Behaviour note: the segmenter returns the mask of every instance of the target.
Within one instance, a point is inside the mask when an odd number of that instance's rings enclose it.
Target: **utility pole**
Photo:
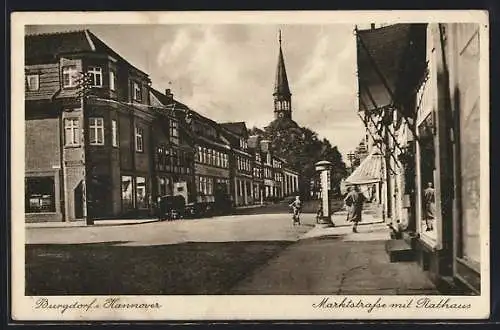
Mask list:
[[[85,72],[81,72],[78,81],[78,97],[80,101],[80,105],[82,110],[83,124],[83,159],[84,167],[83,192],[83,216],[87,225],[93,225],[94,223],[91,212],[89,211],[93,208],[89,208],[89,194],[88,190],[89,182],[90,175],[89,174],[90,169],[89,162],[89,148],[90,143],[89,124],[89,120],[86,107],[86,100],[90,87],[91,80],[89,75]]]
[[[388,113],[388,109],[384,109],[383,115],[383,119],[381,119],[385,121],[384,137],[385,153],[386,175],[386,204],[387,210],[386,214],[389,219],[392,215],[391,189],[391,174],[390,172],[392,167],[390,163],[391,161],[391,149],[389,145],[390,141],[389,140],[389,130],[390,128],[387,122]]]

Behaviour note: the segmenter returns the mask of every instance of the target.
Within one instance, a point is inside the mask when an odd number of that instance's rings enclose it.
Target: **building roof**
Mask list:
[[[220,123],[221,127],[222,127],[230,131],[235,134],[242,136],[248,135],[247,134],[247,130],[245,122],[229,122],[227,123]]]
[[[360,107],[360,111],[367,111],[391,105],[399,100],[393,100],[392,98],[412,91],[422,77],[425,65],[426,24],[396,24],[374,29],[357,31],[357,59]],[[385,85],[389,86],[389,91]]]
[[[149,88],[150,93],[151,97],[151,105],[161,107],[168,107],[174,109],[185,110],[189,110],[191,111],[188,106],[176,100],[172,97],[172,98],[167,97],[166,95],[157,90],[153,88]]]
[[[131,64],[107,45],[99,38],[87,29],[85,30],[39,34],[25,35],[25,61],[46,58],[56,58],[60,55],[91,52],[107,54],[127,64],[134,69],[147,77],[149,75]]]
[[[282,118],[277,118],[270,122],[268,126],[266,127],[281,131],[283,130],[296,129],[300,128],[299,127],[299,125],[293,120],[290,118],[284,117]]]
[[[291,94],[288,81],[284,60],[281,44],[281,32],[280,30],[279,39],[279,51],[278,62],[276,72],[275,84],[274,91],[273,95],[279,95],[290,96]]]
[[[367,184],[374,183],[382,181],[382,168],[383,158],[379,151],[374,149],[374,151],[368,155],[344,182],[348,185],[363,184]]]

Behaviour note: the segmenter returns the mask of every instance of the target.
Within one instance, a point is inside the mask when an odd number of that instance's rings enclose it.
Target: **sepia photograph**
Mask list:
[[[489,316],[489,90],[488,13],[479,11],[394,12],[294,12],[160,13],[17,13],[12,16],[12,197],[12,262],[13,318],[41,320],[216,319],[476,318]]]

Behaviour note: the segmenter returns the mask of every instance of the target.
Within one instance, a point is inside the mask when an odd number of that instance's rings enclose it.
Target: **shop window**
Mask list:
[[[122,204],[123,210],[130,210],[134,208],[133,199],[133,187],[132,176],[122,176],[121,179],[122,200]]]
[[[147,196],[146,183],[146,179],[143,177],[136,177],[136,205],[138,209],[143,209],[147,208]]]
[[[25,213],[32,213],[55,212],[55,190],[54,177],[29,177],[25,179]]]
[[[460,93],[455,93],[459,99],[455,101],[459,107],[460,133],[459,139],[460,153],[460,163],[461,215],[461,238],[459,256],[476,271],[480,270],[481,249],[480,230],[481,223],[480,200],[480,178],[481,166],[480,159],[481,155],[480,146],[481,138],[480,129],[480,65],[479,28],[474,24],[458,24],[457,42],[461,51],[457,61],[459,72],[460,85],[458,86]]]
[[[433,116],[431,112],[423,121],[419,126],[420,173],[420,193],[421,203],[420,232],[436,240],[437,236],[436,221],[438,221],[439,216],[437,215],[436,204],[437,193],[435,190],[435,159],[436,155],[435,150],[435,145],[433,129]]]

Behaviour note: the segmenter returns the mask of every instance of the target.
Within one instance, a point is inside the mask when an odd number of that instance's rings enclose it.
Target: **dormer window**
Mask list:
[[[142,92],[140,84],[136,82],[133,82],[133,97],[135,101],[141,101],[142,99]]]

